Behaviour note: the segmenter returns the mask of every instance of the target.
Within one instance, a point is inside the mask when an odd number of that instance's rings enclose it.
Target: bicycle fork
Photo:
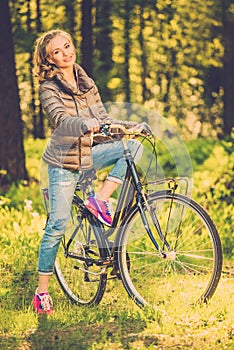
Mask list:
[[[166,258],[167,254],[163,251],[157,242],[152,232],[143,208],[141,199],[142,197],[147,211],[149,212],[152,219],[154,225],[157,231],[159,236],[163,243],[164,244],[162,245],[167,247],[169,251],[171,250],[170,246],[162,232],[160,225],[154,211],[152,209],[148,203],[148,202],[142,190],[140,194],[140,199],[137,200],[137,204],[140,211],[141,216],[143,224],[152,242],[158,251],[161,256],[161,257]]]
[[[161,248],[157,242],[153,234],[149,224],[143,207],[142,202],[144,202],[146,210],[149,212],[155,227],[157,231],[159,236],[163,243],[164,244],[162,245],[167,247],[168,251],[171,251],[171,248],[164,235],[161,229],[159,222],[155,213],[150,206],[148,202],[142,187],[142,185],[139,178],[137,173],[135,164],[132,157],[131,153],[127,147],[127,146],[123,141],[124,147],[124,152],[126,160],[126,161],[131,172],[134,184],[137,192],[136,197],[137,204],[139,209],[143,224],[151,240],[155,247],[159,252],[159,254],[164,258],[168,257],[167,256],[167,255]]]

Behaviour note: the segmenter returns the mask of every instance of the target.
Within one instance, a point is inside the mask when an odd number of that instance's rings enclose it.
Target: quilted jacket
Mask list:
[[[74,68],[78,83],[78,88],[72,86],[65,80],[58,76],[56,76],[51,80],[44,81],[40,86],[39,94],[41,103],[50,121],[52,132],[51,138],[43,155],[43,159],[46,163],[72,170],[88,169],[92,166],[92,145],[93,139],[90,133],[84,134],[82,129],[82,125],[87,118],[96,118],[103,122],[113,121],[109,117],[102,103],[97,87],[94,82],[78,64],[74,64]],[[127,125],[131,126],[138,123],[126,122]]]

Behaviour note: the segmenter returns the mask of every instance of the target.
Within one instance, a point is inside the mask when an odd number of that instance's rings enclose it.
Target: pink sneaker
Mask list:
[[[109,209],[108,203],[109,202],[100,200],[95,196],[90,196],[84,203],[87,209],[104,224],[108,226],[111,226],[112,224],[112,218]]]
[[[36,293],[34,295],[32,302],[34,309],[35,312],[39,314],[49,314],[53,313],[53,304],[52,299],[48,293],[43,293],[37,294],[37,290]]]

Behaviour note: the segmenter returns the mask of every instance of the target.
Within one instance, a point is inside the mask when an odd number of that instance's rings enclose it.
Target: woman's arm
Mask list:
[[[82,126],[88,118],[75,118],[68,113],[60,96],[59,88],[52,82],[46,82],[40,86],[40,99],[42,106],[46,113],[53,127],[58,132],[65,136],[74,136],[79,137],[84,135],[84,132]]]

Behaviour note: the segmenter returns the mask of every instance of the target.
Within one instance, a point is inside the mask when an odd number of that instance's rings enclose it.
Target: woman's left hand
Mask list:
[[[149,125],[150,124],[148,124],[145,122],[141,123],[139,123],[139,124],[129,129],[130,131],[144,133],[148,134],[152,134],[153,133]]]

